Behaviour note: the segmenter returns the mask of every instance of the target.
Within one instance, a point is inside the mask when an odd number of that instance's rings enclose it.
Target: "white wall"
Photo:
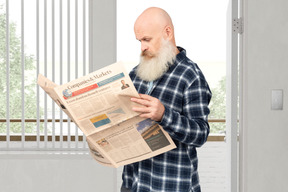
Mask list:
[[[241,152],[241,192],[268,192],[272,191],[283,192],[288,192],[288,187],[287,183],[288,175],[288,80],[288,0],[244,0],[244,12],[243,57],[243,126]],[[283,110],[277,111],[271,110],[271,89],[282,89],[284,94],[284,103]]]
[[[116,41],[116,0],[107,0],[103,1],[97,0],[90,0],[89,8],[90,12],[89,24],[90,30],[89,29],[90,35],[89,33],[90,39],[90,61],[89,59],[90,65],[90,70],[91,72],[113,63],[116,62]]]
[[[11,153],[9,154],[0,154],[0,191],[3,192],[70,192],[89,191],[98,192],[96,191],[110,192],[115,191],[115,187],[114,182],[117,180],[113,177],[115,169],[102,166],[94,160],[88,155],[83,154],[65,155],[54,155],[30,153],[30,154]]]

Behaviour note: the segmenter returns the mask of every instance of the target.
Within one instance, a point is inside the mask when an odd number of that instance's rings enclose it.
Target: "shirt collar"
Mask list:
[[[177,46],[177,48],[179,51],[179,52],[176,56],[176,61],[178,61],[178,62],[182,60],[186,57],[186,50],[183,48],[179,46]]]
[[[173,65],[171,65],[168,71],[173,71],[174,69],[177,65],[179,63],[186,58],[186,50],[184,48],[177,46],[177,48],[179,51],[179,53],[177,54],[175,59]]]

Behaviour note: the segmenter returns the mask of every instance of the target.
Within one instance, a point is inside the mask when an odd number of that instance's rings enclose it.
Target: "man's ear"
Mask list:
[[[164,37],[170,40],[173,38],[173,31],[170,26],[166,26],[164,30]]]

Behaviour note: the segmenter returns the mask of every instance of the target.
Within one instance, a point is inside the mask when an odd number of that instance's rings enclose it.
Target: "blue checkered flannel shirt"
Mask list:
[[[186,57],[186,50],[178,46],[180,52],[176,57],[175,63],[169,69],[161,78],[153,82],[153,86],[150,95],[159,99],[165,107],[165,112],[161,122],[158,122],[170,135],[177,147],[177,148],[152,158],[124,166],[122,177],[123,181],[122,186],[129,189],[133,192],[200,192],[199,180],[197,167],[198,163],[196,148],[201,146],[206,142],[209,132],[208,115],[210,111],[208,107],[211,97],[211,92],[203,74],[196,64]],[[130,72],[130,76],[139,93],[145,94],[149,86],[149,82],[139,79],[136,75],[136,67]]]

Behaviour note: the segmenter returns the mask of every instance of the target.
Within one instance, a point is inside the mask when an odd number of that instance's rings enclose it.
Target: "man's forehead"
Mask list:
[[[135,27],[134,31],[135,33],[136,39],[141,40],[145,38],[148,39],[146,38],[151,38],[156,35],[157,31],[155,27],[154,28],[150,25],[151,26],[143,26],[145,25],[141,26]]]
[[[150,39],[154,36],[152,34],[148,34],[144,32],[135,32],[136,39],[141,41],[141,40],[146,39]]]

